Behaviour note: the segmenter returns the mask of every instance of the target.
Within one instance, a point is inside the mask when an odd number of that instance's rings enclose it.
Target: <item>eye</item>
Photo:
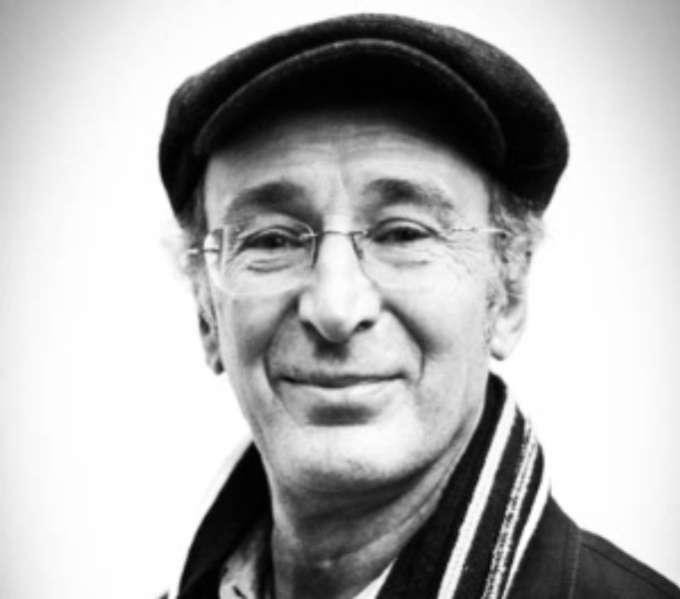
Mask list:
[[[387,221],[380,224],[372,230],[370,236],[373,242],[381,245],[404,246],[411,245],[432,240],[437,237],[436,232],[422,224],[406,220],[400,219]]]
[[[277,226],[256,231],[243,236],[237,241],[236,248],[236,253],[251,251],[267,253],[279,253],[298,250],[306,245],[305,237],[307,232],[303,230],[287,227]]]

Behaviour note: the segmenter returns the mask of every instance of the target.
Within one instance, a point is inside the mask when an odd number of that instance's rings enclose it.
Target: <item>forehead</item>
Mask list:
[[[488,207],[488,177],[459,151],[451,142],[438,136],[433,125],[425,116],[404,107],[379,107],[325,108],[291,111],[254,123],[226,146],[212,155],[206,170],[205,183],[206,212],[210,223],[262,207],[271,208],[274,203],[305,203],[320,213],[360,212],[407,196],[415,203],[426,197],[446,204],[462,215],[486,214]]]

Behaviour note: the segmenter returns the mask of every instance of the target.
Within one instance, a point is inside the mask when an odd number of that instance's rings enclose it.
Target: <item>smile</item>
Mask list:
[[[387,382],[395,379],[397,377],[389,376],[355,375],[356,374],[332,374],[328,375],[315,373],[312,374],[292,377],[282,377],[282,380],[291,384],[333,389],[339,389],[353,387],[369,386]]]
[[[308,422],[317,425],[342,425],[366,423],[382,413],[393,398],[401,377],[379,377],[373,376],[337,375],[329,376],[314,375],[309,377],[299,378],[281,378],[281,385],[284,401],[294,403],[297,409],[304,413]]]

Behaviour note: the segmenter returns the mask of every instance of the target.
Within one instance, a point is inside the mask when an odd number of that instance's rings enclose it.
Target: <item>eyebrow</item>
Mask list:
[[[225,223],[238,220],[249,213],[269,209],[280,208],[285,205],[290,205],[294,200],[306,197],[306,193],[303,187],[287,179],[282,179],[247,188],[236,194],[232,200],[220,211],[219,218],[221,223]]]
[[[460,211],[451,197],[437,186],[424,182],[398,178],[380,178],[369,183],[364,189],[363,197],[378,196],[380,204],[393,205],[416,205],[431,209],[443,223],[462,217]]]

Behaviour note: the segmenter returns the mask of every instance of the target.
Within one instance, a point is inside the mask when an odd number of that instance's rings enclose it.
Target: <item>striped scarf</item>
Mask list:
[[[542,452],[532,428],[507,394],[505,385],[493,374],[489,381],[487,404],[480,425],[453,476],[434,515],[405,547],[378,595],[378,599],[502,599],[508,597],[526,548],[536,528],[549,494]]]

